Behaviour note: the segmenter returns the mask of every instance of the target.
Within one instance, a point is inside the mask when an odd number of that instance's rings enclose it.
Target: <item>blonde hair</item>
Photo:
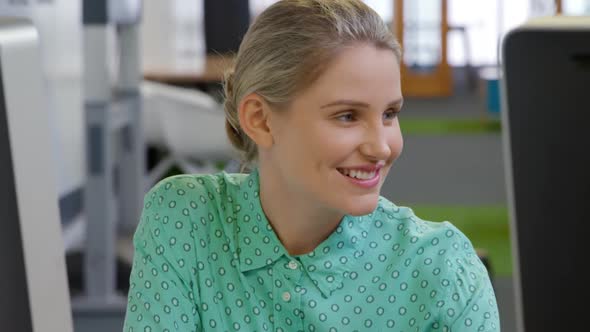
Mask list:
[[[376,12],[359,0],[282,0],[269,7],[259,15],[244,36],[235,60],[234,69],[227,72],[224,80],[226,131],[231,144],[242,153],[243,167],[257,159],[257,146],[242,130],[239,121],[237,109],[242,98],[255,92],[265,99],[274,111],[284,108],[295,94],[314,82],[331,61],[344,47],[359,43],[368,43],[382,49],[388,49],[394,52],[399,61],[401,57],[401,49],[392,33]]]

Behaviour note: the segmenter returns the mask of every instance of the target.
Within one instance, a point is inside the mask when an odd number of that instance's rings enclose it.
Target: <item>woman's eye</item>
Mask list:
[[[349,122],[354,121],[355,118],[353,113],[345,113],[338,116],[337,115],[337,119],[345,122]]]
[[[399,111],[395,110],[389,110],[385,112],[384,112],[383,116],[385,120],[392,120],[398,115]]]

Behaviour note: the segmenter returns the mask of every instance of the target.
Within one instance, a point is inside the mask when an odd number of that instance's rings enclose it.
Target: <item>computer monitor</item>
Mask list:
[[[590,18],[553,17],[535,20],[510,32],[503,41],[503,133],[514,261],[515,291],[518,331],[585,331],[589,329],[586,314],[590,297],[587,285],[590,278],[588,266],[590,237],[586,230],[590,219],[590,83]]]
[[[53,168],[49,114],[46,109],[47,101],[42,79],[37,32],[30,22],[24,19],[0,18],[0,221],[0,331],[72,331],[72,323],[58,205],[56,174]]]
[[[205,34],[206,54],[235,54],[238,50],[243,37],[247,31],[250,23],[250,8],[248,0],[204,0],[204,12]]]

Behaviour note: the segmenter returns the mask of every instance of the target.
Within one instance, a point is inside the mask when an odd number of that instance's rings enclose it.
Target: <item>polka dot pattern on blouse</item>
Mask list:
[[[477,256],[469,240],[449,222],[431,222],[418,219],[409,208],[399,207],[383,198],[371,214],[360,217],[345,216],[334,232],[311,253],[295,256],[289,255],[267,220],[260,205],[258,171],[254,170],[251,174],[179,175],[162,180],[145,197],[142,217],[134,237],[135,251],[124,331],[383,331],[500,331],[496,300],[487,271]]]

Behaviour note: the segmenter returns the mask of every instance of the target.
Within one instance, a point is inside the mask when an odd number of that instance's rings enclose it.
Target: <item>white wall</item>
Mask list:
[[[181,68],[191,70],[198,70],[204,66],[203,56],[205,52],[203,8],[204,8],[203,0],[145,0],[143,10],[143,18],[141,26],[142,60],[143,68]]]
[[[58,191],[60,196],[79,187],[84,181],[82,160],[84,143],[82,133],[81,67],[81,46],[80,0],[11,1],[7,0],[0,0],[0,14],[30,18],[38,29],[40,40],[40,46],[44,83],[47,88],[47,93],[45,105],[51,119],[52,143],[54,150]]]
[[[82,82],[81,65],[82,61],[81,44],[82,33],[81,22],[81,0],[54,0],[52,4],[36,5],[33,14],[33,18],[39,27],[43,57],[43,66],[46,76],[49,95],[49,110],[52,114],[56,145],[55,149],[57,166],[58,191],[61,196],[78,188],[84,184],[85,175],[84,168],[85,142],[83,133]]]

